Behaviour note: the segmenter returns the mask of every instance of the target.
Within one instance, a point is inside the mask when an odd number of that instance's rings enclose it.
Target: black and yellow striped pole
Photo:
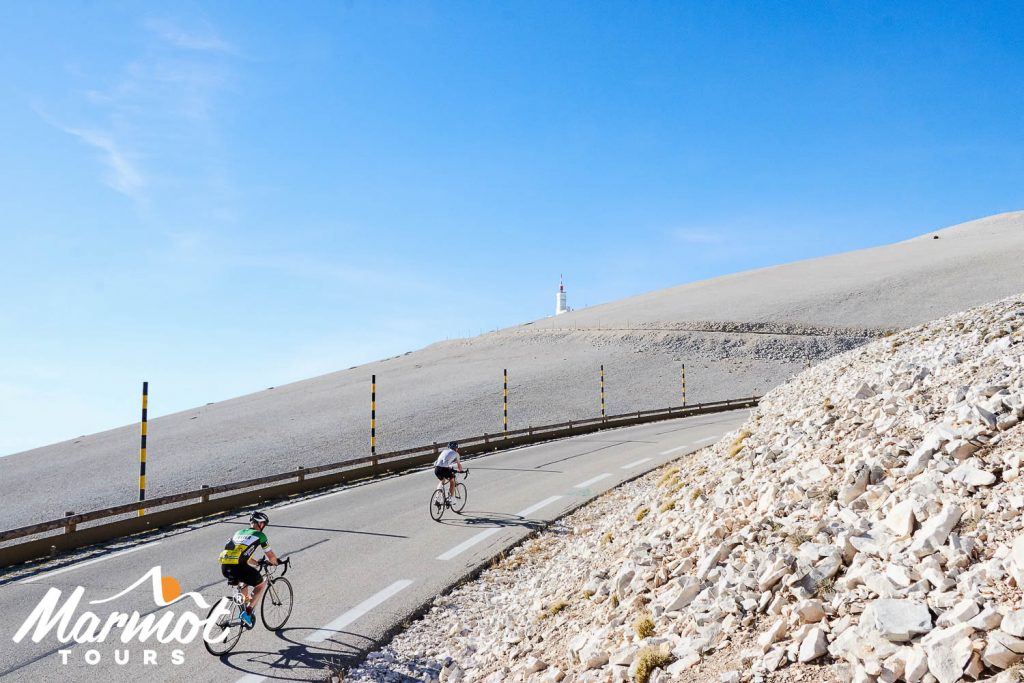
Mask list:
[[[605,391],[604,370],[603,363],[600,367],[600,388],[601,410],[601,415],[603,421],[606,417],[605,406]]]
[[[140,462],[139,487],[139,501],[143,502],[145,498],[146,453],[147,449],[148,396],[148,381],[143,381],[142,404],[141,429]],[[138,511],[138,516],[143,516],[146,512],[141,507]]]
[[[375,417],[376,409],[376,377],[374,373],[371,377],[371,454],[375,459],[376,453],[376,433],[375,435],[376,421]]]
[[[508,388],[507,369],[503,369],[503,431],[507,433],[508,429]]]
[[[686,404],[686,387],[685,368],[685,364],[682,364],[681,376],[682,384],[682,405],[685,406]]]

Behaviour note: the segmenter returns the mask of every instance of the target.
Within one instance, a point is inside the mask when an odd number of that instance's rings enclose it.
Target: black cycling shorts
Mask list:
[[[260,571],[246,562],[245,563],[234,565],[221,565],[222,573],[225,578],[239,581],[251,587],[256,587],[265,580]]]
[[[451,468],[447,467],[435,466],[434,471],[435,475],[439,480],[444,481],[451,479],[455,477],[455,471]]]

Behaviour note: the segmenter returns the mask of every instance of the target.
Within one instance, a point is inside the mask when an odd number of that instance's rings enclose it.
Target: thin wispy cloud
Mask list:
[[[141,190],[144,186],[144,179],[136,165],[132,162],[116,140],[108,134],[96,130],[82,129],[64,126],[60,126],[61,130],[76,137],[83,142],[99,150],[101,158],[107,169],[104,179],[105,184],[113,189],[134,199],[139,199]]]
[[[52,126],[74,137],[97,152],[102,166],[101,182],[138,203],[150,203],[163,180],[167,180],[166,166],[172,166],[191,144],[194,148],[192,169],[201,169],[208,177],[189,177],[185,182],[205,181],[209,195],[210,186],[225,184],[219,181],[222,164],[217,154],[219,137],[215,117],[218,95],[229,86],[232,71],[229,62],[238,52],[205,21],[187,31],[171,20],[151,18],[143,21],[144,28],[158,39],[154,43],[161,49],[146,49],[125,62],[113,78],[79,69],[74,76],[83,84],[77,91],[78,101],[71,101],[58,112],[52,112],[53,107],[35,107],[37,112]],[[160,130],[159,137],[151,133]],[[179,183],[184,179],[172,178]]]
[[[208,26],[204,26],[202,30],[185,30],[170,20],[152,18],[145,21],[145,27],[164,42],[173,47],[180,49],[207,52],[216,52],[228,54],[236,54],[237,50],[233,45],[219,36]]]

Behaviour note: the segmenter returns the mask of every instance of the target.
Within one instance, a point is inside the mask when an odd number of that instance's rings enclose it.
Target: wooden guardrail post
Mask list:
[[[76,528],[76,524],[70,521],[67,521],[64,528],[65,533],[69,534],[74,532]],[[75,515],[75,511],[65,511],[65,517],[69,518]]]
[[[139,486],[139,501],[143,502],[145,499],[146,456],[147,450],[147,432],[148,410],[148,381],[143,381],[142,405],[141,428],[140,463]],[[144,508],[138,509],[138,516],[144,516],[145,512]]]
[[[210,499],[210,493],[204,493],[201,497],[201,503],[208,503]],[[201,489],[210,489],[209,485],[202,484]]]
[[[304,466],[299,466],[297,469],[297,479],[300,483],[305,480],[305,470]]]

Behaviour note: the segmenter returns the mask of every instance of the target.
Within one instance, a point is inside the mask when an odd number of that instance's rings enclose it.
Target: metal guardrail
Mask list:
[[[60,530],[64,532],[0,548],[0,568],[67,550],[220,512],[255,503],[428,464],[439,452],[440,444],[433,444],[308,468],[300,467],[292,471],[192,490],[64,517],[0,532],[0,543]],[[616,427],[757,406],[758,396],[753,397],[633,412],[500,432],[459,439],[460,451],[466,456]],[[94,521],[136,513],[144,508],[148,513],[144,515],[83,529],[78,526]],[[154,509],[187,502],[198,501],[153,513]]]

